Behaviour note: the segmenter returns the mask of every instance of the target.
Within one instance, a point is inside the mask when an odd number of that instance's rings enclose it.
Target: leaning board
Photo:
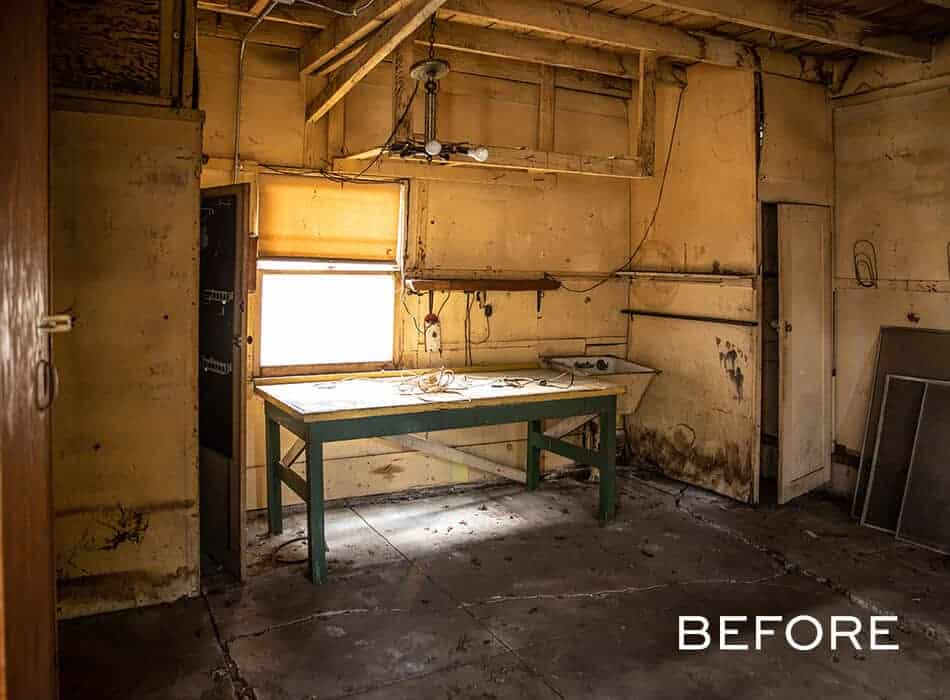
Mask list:
[[[367,377],[353,376],[341,380],[301,383],[260,385],[254,389],[266,402],[276,405],[306,423],[431,411],[469,408],[479,406],[506,405],[542,400],[621,395],[625,392],[624,386],[577,375],[571,376],[556,371],[536,369],[513,372],[459,372],[443,392],[422,394],[413,382],[419,374],[393,377]]]

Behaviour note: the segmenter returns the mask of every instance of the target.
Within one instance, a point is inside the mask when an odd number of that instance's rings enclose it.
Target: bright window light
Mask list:
[[[261,282],[261,315],[260,362],[262,367],[277,367],[391,362],[393,357],[395,278],[390,272],[347,274],[338,274],[323,272],[265,272]]]

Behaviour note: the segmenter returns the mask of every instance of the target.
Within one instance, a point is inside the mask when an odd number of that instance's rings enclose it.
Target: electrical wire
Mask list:
[[[366,177],[366,173],[378,163],[386,151],[392,144],[398,131],[408,117],[419,89],[419,84],[417,81],[413,92],[403,112],[397,121],[391,133],[372,161],[356,176],[335,172],[325,168],[306,170],[281,168],[280,166],[263,165],[259,166],[271,172],[285,175],[321,177],[328,180],[342,184],[404,184],[405,180],[397,178],[388,178]]]
[[[419,335],[425,335],[425,331],[423,329],[419,324],[418,321],[410,309],[406,301],[405,290],[403,290],[403,294],[401,295],[402,305],[409,317],[411,319],[416,330]]]
[[[260,168],[276,174],[291,176],[312,177],[317,177],[341,184],[355,184],[380,185],[405,184],[407,180],[399,178],[386,178],[373,176],[363,177],[331,171],[325,168],[315,169],[304,169],[283,167],[279,165],[259,164]]]
[[[279,557],[278,554],[285,548],[296,543],[308,541],[310,537],[304,536],[296,537],[283,543],[270,554],[274,562],[280,564],[294,564],[303,563],[308,561],[308,557],[293,559],[284,559]]]
[[[402,114],[395,124],[391,133],[379,150],[379,152],[365,169],[359,173],[358,177],[362,177],[373,167],[380,161],[383,155],[395,140],[396,135],[410,113],[416,96],[418,93],[420,83],[417,81],[410,97]]]
[[[666,159],[657,198],[656,204],[649,222],[644,231],[643,236],[631,254],[621,266],[611,272],[604,279],[585,289],[577,289],[571,288],[561,282],[561,289],[575,294],[585,294],[602,286],[620,272],[626,270],[638,256],[654,228],[661,207],[666,186],[680,119],[683,98],[687,88],[684,84],[680,89],[675,109],[672,132],[667,151]]]
[[[370,7],[376,0],[367,0],[360,6],[347,11],[326,5],[316,0],[296,0],[297,2],[323,10],[339,16],[348,17],[355,17]]]
[[[488,342],[491,337],[491,331],[490,316],[486,314],[485,316],[486,328],[486,333],[484,338],[478,341],[473,341],[471,338],[471,324],[469,321],[469,341],[470,345],[482,345]],[[470,298],[467,312],[469,315],[474,302]]]
[[[445,299],[435,314],[437,318],[441,318],[442,312],[451,297],[451,291],[447,291]]]
[[[866,239],[858,239],[853,246],[853,262],[855,278],[860,286],[866,288],[876,288],[878,285],[878,271],[877,252],[873,242]]]
[[[251,34],[258,28],[279,4],[278,0],[273,0],[255,20],[241,39],[238,55],[238,68],[236,80],[236,88],[233,148],[234,152],[233,169],[233,182],[237,184],[240,174],[241,119],[243,100],[243,88],[246,52]]]

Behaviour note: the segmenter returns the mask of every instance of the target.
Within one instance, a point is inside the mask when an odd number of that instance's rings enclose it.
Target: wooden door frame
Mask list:
[[[246,528],[247,462],[246,456],[247,380],[247,339],[249,256],[255,249],[250,243],[251,225],[251,186],[247,183],[235,184],[201,189],[201,197],[234,196],[239,205],[235,217],[240,229],[236,237],[235,250],[235,283],[233,309],[233,323],[236,332],[243,340],[232,349],[232,390],[234,394],[233,414],[232,455],[229,471],[232,477],[230,483],[229,504],[232,514],[237,513],[237,533],[233,527],[229,535],[230,549],[237,554],[237,560],[229,562],[241,581],[246,578],[246,553],[247,535]],[[199,466],[202,452],[199,436]],[[199,500],[199,511],[202,506]]]
[[[4,398],[0,408],[0,631],[0,698],[54,699],[56,695],[56,623],[49,409],[54,396],[49,337],[38,330],[39,319],[49,311],[49,142],[48,65],[48,0],[9,3],[0,30],[0,54],[5,69],[0,79],[7,100],[0,118],[0,142],[7,157],[0,175],[0,196],[5,201],[0,216],[0,327],[8,340],[0,345],[0,383]]]

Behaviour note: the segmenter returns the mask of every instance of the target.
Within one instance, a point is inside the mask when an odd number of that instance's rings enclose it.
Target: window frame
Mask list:
[[[409,184],[403,180],[400,184],[399,225],[395,255],[392,261],[376,261],[284,256],[280,257],[261,257],[254,260],[254,271],[256,282],[255,293],[249,296],[249,310],[253,325],[252,342],[248,344],[252,379],[264,379],[392,370],[397,369],[401,355],[403,329],[400,312],[408,223]],[[350,275],[387,273],[393,275],[393,326],[391,360],[382,362],[365,362],[321,364],[287,365],[262,367],[260,353],[261,347],[263,312],[263,276],[272,272],[283,274],[345,274]],[[293,264],[313,264],[327,266],[323,269],[305,270],[263,270],[259,264],[271,261]],[[370,268],[365,270],[334,269],[334,265]]]
[[[255,315],[255,338],[262,338],[263,310],[262,306],[263,290],[263,277],[267,274],[297,274],[309,276],[325,274],[340,275],[375,275],[388,274],[394,277],[392,306],[393,316],[393,329],[391,349],[391,359],[387,361],[321,364],[262,366],[260,359],[260,342],[254,342],[254,377],[267,378],[390,370],[396,368],[399,351],[399,325],[401,321],[398,312],[400,293],[400,269],[393,263],[382,263],[360,262],[368,267],[374,267],[378,269],[357,271],[328,269],[322,270],[265,270],[257,267],[257,307]],[[311,259],[293,259],[283,258],[279,260],[301,263],[312,262],[334,264],[343,262]],[[276,260],[273,258],[263,258],[258,261]]]

